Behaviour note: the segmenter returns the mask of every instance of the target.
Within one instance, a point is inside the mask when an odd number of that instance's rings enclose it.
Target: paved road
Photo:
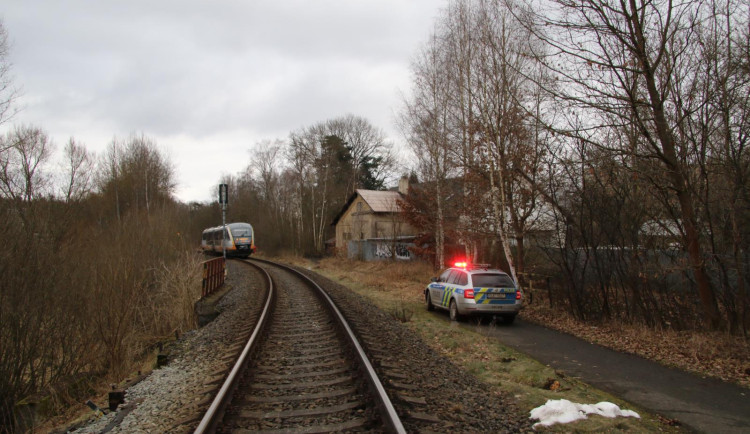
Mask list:
[[[620,353],[550,329],[517,319],[513,326],[482,326],[481,331],[496,338],[505,345],[527,354],[543,363],[576,377],[600,389],[659,414],[679,421],[690,428],[706,433],[750,433],[750,390],[718,380],[697,376],[631,355]]]

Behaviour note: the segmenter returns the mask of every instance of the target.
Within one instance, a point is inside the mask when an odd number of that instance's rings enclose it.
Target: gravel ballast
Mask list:
[[[517,408],[514,398],[489,387],[427,346],[421,338],[370,302],[347,288],[308,270],[299,269],[326,290],[363,341],[363,345],[408,431],[459,432],[519,432],[532,431],[528,416]],[[211,380],[226,371],[231,362],[226,359],[231,347],[236,347],[238,331],[248,327],[262,302],[263,280],[249,267],[230,261],[228,283],[233,289],[218,303],[219,317],[204,327],[184,334],[171,348],[169,364],[154,371],[141,382],[127,390],[125,406],[75,431],[80,433],[109,432],[185,432],[195,427],[216,386]]]
[[[169,348],[169,363],[165,366],[155,370],[146,378],[127,390],[125,405],[73,432],[82,433],[184,432],[197,425],[212,395],[219,383],[209,384],[213,378],[223,374],[233,361],[224,358],[237,343],[236,337],[254,315],[263,301],[264,283],[259,274],[248,267],[229,261],[226,285],[230,285],[232,289],[217,303],[217,310],[221,313],[216,319],[203,327],[186,333]],[[122,420],[118,422],[118,414]]]
[[[527,414],[518,409],[514,398],[504,393],[490,390],[491,388],[429,347],[421,338],[365,298],[343,286],[309,270],[298,268],[325,289],[365,343],[365,350],[385,384],[386,389],[402,419],[405,427],[411,432],[423,431],[438,432],[529,432],[533,431]]]

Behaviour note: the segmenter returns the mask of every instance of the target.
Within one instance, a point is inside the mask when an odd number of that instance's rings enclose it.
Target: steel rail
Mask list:
[[[228,404],[231,401],[234,390],[235,390],[252,351],[255,347],[270,317],[270,311],[275,295],[273,282],[269,273],[263,268],[245,261],[248,264],[260,270],[264,275],[268,284],[268,296],[262,312],[256,325],[249,339],[237,361],[198,426],[194,432],[199,434],[216,432],[217,427],[221,420]]]
[[[361,364],[367,381],[375,392],[376,404],[379,410],[384,423],[389,432],[400,433],[398,434],[407,433],[395,409],[370,361],[356,336],[343,315],[329,295],[313,280],[299,271],[288,266],[271,261],[254,258],[252,260],[269,264],[289,271],[300,277],[311,286],[316,289],[326,302],[329,309],[333,312],[336,319],[344,331],[347,339],[354,349]]]

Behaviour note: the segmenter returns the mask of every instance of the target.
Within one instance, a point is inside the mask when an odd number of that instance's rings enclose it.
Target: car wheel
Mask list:
[[[450,301],[449,312],[451,321],[460,321],[464,318],[460,315],[457,308],[457,304],[454,298]]]
[[[427,311],[434,311],[435,308],[431,301],[431,297],[429,291],[427,291],[425,297],[425,303]]]
[[[503,316],[503,321],[504,323],[509,325],[513,324],[514,321],[516,317],[515,313],[514,315],[507,315]]]

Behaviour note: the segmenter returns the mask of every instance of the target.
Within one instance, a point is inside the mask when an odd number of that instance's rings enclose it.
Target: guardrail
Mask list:
[[[226,273],[226,264],[223,257],[220,257],[203,262],[202,298],[210,295],[213,293],[224,284]]]

